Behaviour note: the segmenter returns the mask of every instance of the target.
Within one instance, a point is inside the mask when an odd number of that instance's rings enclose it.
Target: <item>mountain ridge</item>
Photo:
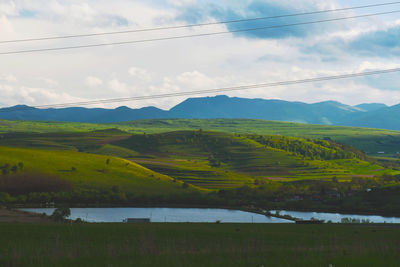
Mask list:
[[[297,122],[310,124],[354,126],[400,130],[400,105],[389,106],[379,103],[368,103],[352,106],[335,101],[325,101],[311,104],[295,101],[295,102],[273,99],[228,97],[225,94],[213,97],[207,97],[189,98],[169,109],[165,110],[152,106],[135,109],[124,106],[113,109],[77,107],[40,109],[23,105],[19,105],[0,109],[0,119],[19,120],[55,121],[98,123],[109,123],[148,119],[169,119],[173,118],[192,119],[257,119],[277,121]]]

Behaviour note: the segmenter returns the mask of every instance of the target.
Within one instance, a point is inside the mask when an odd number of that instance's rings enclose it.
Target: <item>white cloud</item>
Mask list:
[[[136,79],[143,81],[148,82],[151,80],[151,76],[149,72],[146,70],[142,68],[134,67],[130,67],[128,71],[129,75],[130,75]]]
[[[167,0],[167,4],[168,3],[175,6],[180,7],[189,5],[193,5],[197,3],[197,0]]]
[[[22,86],[14,86],[0,85],[0,90],[2,93],[2,103],[9,106],[20,104],[24,104],[34,106],[34,105],[51,104],[55,104],[67,102],[81,101],[84,99],[80,98],[74,97],[64,92],[57,92],[53,90],[46,89]]]
[[[5,15],[0,15],[0,31],[2,35],[1,38],[2,40],[6,40],[7,37],[10,36],[14,33],[14,29],[11,23],[7,18]]]
[[[130,90],[129,90],[127,85],[125,83],[121,82],[117,79],[112,79],[114,80],[109,81],[109,86],[114,92],[120,94],[118,95],[122,95],[129,96],[126,94],[128,94]]]
[[[46,84],[47,86],[54,87],[58,86],[59,84],[58,82],[52,79],[43,77],[39,77],[41,78],[38,78],[38,80]]]
[[[400,67],[400,63],[389,62],[387,63],[381,62],[377,62],[365,61],[361,63],[358,69],[359,72],[371,71],[376,70],[390,69],[394,68],[398,68]]]
[[[179,75],[176,79],[182,87],[186,88],[190,88],[201,89],[201,88],[206,89],[211,89],[211,88],[216,86],[216,81],[213,79],[209,77],[204,74],[197,71],[194,71],[190,72],[186,72]]]
[[[88,76],[85,80],[85,85],[89,87],[97,87],[103,84],[103,81],[99,78],[92,76]]]
[[[5,75],[0,75],[0,81],[11,82],[17,82],[17,78],[13,75],[11,74],[3,74]]]
[[[9,0],[2,0],[0,3],[0,15],[13,16],[18,14],[17,8],[14,2],[15,1]]]

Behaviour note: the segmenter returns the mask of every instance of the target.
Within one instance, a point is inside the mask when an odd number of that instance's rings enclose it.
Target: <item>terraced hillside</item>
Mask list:
[[[119,146],[138,154],[130,159],[148,168],[194,185],[209,188],[230,188],[245,185],[259,185],[271,181],[290,181],[315,179],[330,180],[334,177],[340,180],[348,180],[354,177],[370,177],[393,171],[363,160],[361,152],[356,153],[355,149],[345,148],[341,145],[326,141],[314,141],[298,138],[286,138],[275,136],[243,135],[204,131],[180,131],[160,134],[148,134],[134,135],[130,138],[112,142],[112,146]],[[265,141],[270,140],[275,146]],[[280,141],[282,146],[278,145]]]

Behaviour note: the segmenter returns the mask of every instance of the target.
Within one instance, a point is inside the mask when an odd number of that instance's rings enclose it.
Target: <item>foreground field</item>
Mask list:
[[[400,259],[400,228],[396,226],[338,225],[231,224],[72,224],[0,224],[0,265],[5,266],[398,266]]]

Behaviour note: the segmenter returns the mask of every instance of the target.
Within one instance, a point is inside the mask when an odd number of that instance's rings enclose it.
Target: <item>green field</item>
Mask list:
[[[76,224],[0,224],[0,265],[5,266],[389,266],[398,266],[400,259],[400,228],[396,226],[344,225],[295,225],[273,224]]]
[[[258,120],[238,119],[207,119],[203,120],[195,119],[162,119],[158,120],[143,120],[120,123],[106,124],[75,123],[63,122],[16,121],[0,120],[0,133],[17,132],[53,133],[62,132],[85,132],[113,128],[117,128],[130,133],[159,133],[182,130],[197,130],[199,129],[233,133],[252,134],[277,134],[287,136],[305,137],[315,139],[321,139],[329,136],[333,140],[351,145],[371,155],[378,155],[377,152],[385,152],[385,156],[396,156],[399,149],[400,141],[400,132],[396,131],[355,127],[326,126],[284,122]]]

